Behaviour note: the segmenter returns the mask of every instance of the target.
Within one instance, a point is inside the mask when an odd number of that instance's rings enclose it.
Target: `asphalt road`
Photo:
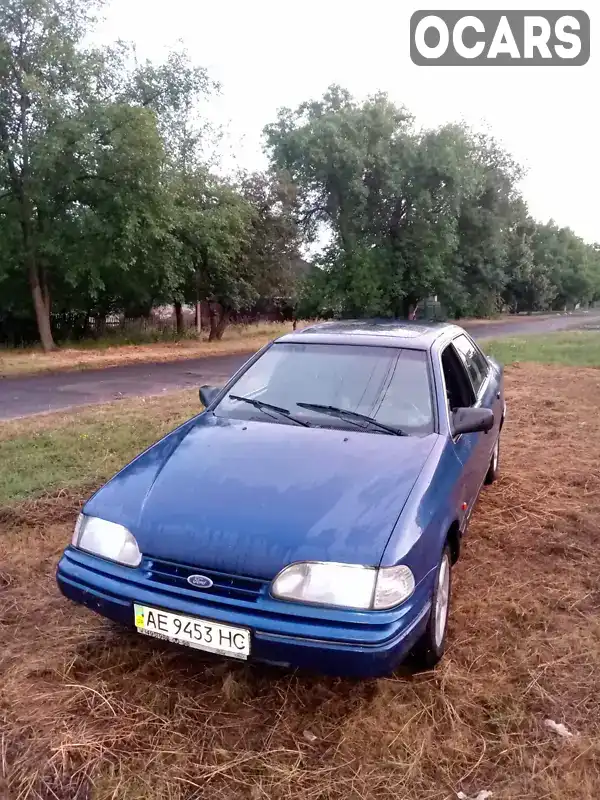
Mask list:
[[[106,402],[126,397],[155,395],[179,389],[198,387],[203,384],[222,384],[252,353],[204,357],[194,359],[150,364],[134,364],[102,369],[44,374],[35,376],[0,379],[0,421],[79,406]],[[558,315],[550,318],[500,322],[464,327],[477,339],[482,341],[499,336],[533,333],[539,334],[559,330],[581,328],[594,323],[600,324],[600,315],[583,314],[579,315]]]

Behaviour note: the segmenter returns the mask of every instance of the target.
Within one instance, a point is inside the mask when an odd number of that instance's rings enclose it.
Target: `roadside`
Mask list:
[[[129,397],[152,396],[188,388],[196,389],[203,384],[222,384],[261,346],[269,339],[264,332],[256,348],[235,353],[153,363],[132,363],[124,366],[8,378],[0,381],[0,421],[86,405],[104,403]],[[483,321],[463,325],[481,342],[501,336],[550,332],[600,324],[600,312],[595,314],[557,315],[550,317],[533,317],[499,322]],[[243,340],[247,349],[249,340]]]
[[[222,341],[208,342],[206,338],[183,338],[179,340],[139,344],[111,344],[110,338],[99,343],[88,342],[60,348],[52,353],[44,353],[40,348],[8,349],[0,347],[0,378],[50,373],[98,369],[137,364],[152,364],[213,357],[223,355],[254,352],[272,339],[292,330],[292,323],[261,323],[244,326],[231,325],[226,331]],[[568,319],[572,316],[554,313],[511,316],[501,316],[489,319],[464,319],[459,324],[474,330],[489,326],[491,330],[510,324],[524,330],[545,320]],[[298,328],[306,326],[310,321],[298,321]]]
[[[134,364],[97,370],[51,374],[8,379],[0,381],[0,421],[83,406],[100,404],[132,397],[150,397],[188,388],[197,390],[201,384],[223,384],[247,359],[252,353],[246,353],[208,357],[199,359],[151,364]]]
[[[178,340],[139,344],[111,344],[111,340],[107,339],[96,345],[92,342],[83,342],[79,345],[67,346],[50,353],[44,353],[40,348],[0,349],[0,378],[40,374],[105,368],[138,364],[150,364],[255,351],[271,339],[292,330],[292,323],[263,323],[254,325],[242,326],[230,325],[221,341],[210,342],[206,339],[184,338]]]
[[[98,486],[137,454],[165,434],[201,410],[197,391],[185,390],[158,397],[137,398],[9,421],[0,426],[0,506],[57,491],[76,489],[87,485]]]
[[[533,361],[545,364],[568,364],[574,366],[600,366],[600,325],[596,324],[596,330],[582,330],[553,333],[546,336],[510,337],[485,342],[485,350],[503,364],[511,364],[516,362]]]
[[[56,562],[71,533],[80,504],[120,459],[126,460],[165,424],[168,428],[191,411],[195,402],[190,392],[152,400],[133,399],[100,408],[6,423],[0,430],[19,434],[19,446],[2,454],[10,436],[0,443],[0,468],[24,476],[43,467],[28,460],[32,449],[40,442],[46,461],[54,461],[70,436],[82,443],[74,470],[66,473],[60,490],[35,500],[43,481],[22,488],[21,501],[0,507],[0,708],[7,710],[0,718],[0,796],[54,798],[132,798],[186,800],[193,798],[318,798],[338,800],[400,796],[436,800],[488,791],[496,798],[544,798],[548,800],[596,800],[600,777],[600,631],[598,627],[600,565],[595,555],[600,512],[598,370],[524,363],[507,369],[507,397],[511,409],[503,436],[500,479],[481,494],[456,571],[448,653],[435,672],[413,676],[400,671],[389,679],[356,683],[213,659],[124,631],[59,596],[54,577]],[[544,724],[547,719],[564,724],[573,737],[562,738]],[[61,437],[52,439],[57,420]]]

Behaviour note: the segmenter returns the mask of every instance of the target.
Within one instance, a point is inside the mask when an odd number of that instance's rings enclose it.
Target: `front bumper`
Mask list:
[[[410,599],[399,608],[384,612],[366,612],[314,607],[274,600],[265,591],[254,603],[213,597],[207,591],[166,587],[149,580],[142,564],[137,570],[120,566],[70,547],[65,552],[57,567],[57,584],[65,597],[123,625],[134,629],[134,602],[174,612],[247,628],[252,632],[251,659],[281,666],[343,676],[374,677],[388,674],[395,669],[412,648],[427,624],[432,586],[429,580],[421,582]]]

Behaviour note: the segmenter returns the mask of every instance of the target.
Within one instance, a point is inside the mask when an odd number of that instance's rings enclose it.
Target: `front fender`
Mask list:
[[[381,566],[392,566],[404,563],[412,569],[417,584],[426,579],[437,566],[450,528],[456,523],[462,528],[465,513],[461,507],[461,493],[463,466],[456,455],[452,441],[440,437],[421,473],[402,511],[382,556]]]

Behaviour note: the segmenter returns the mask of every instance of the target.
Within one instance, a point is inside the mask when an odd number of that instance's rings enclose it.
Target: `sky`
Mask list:
[[[589,241],[600,241],[600,210],[595,201],[600,179],[600,46],[594,32],[600,20],[600,0],[581,0],[574,5],[566,0],[527,0],[526,4],[493,0],[440,0],[417,2],[378,0],[303,0],[299,2],[258,0],[110,0],[97,33],[101,41],[127,40],[135,43],[139,57],[161,61],[171,47],[185,46],[195,63],[206,67],[211,77],[221,83],[221,94],[208,105],[211,120],[226,130],[222,151],[225,168],[263,169],[267,164],[262,148],[262,128],[276,118],[278,108],[320,98],[330,84],[339,83],[360,99],[378,91],[386,91],[394,102],[404,105],[415,115],[417,124],[428,127],[462,120],[475,127],[489,129],[528,171],[520,187],[534,217],[545,223],[551,218]],[[413,65],[409,52],[409,21],[413,11],[427,9],[516,9],[525,7],[529,10],[584,10],[590,15],[592,34],[591,55],[587,65],[576,67],[490,66],[442,67]]]

